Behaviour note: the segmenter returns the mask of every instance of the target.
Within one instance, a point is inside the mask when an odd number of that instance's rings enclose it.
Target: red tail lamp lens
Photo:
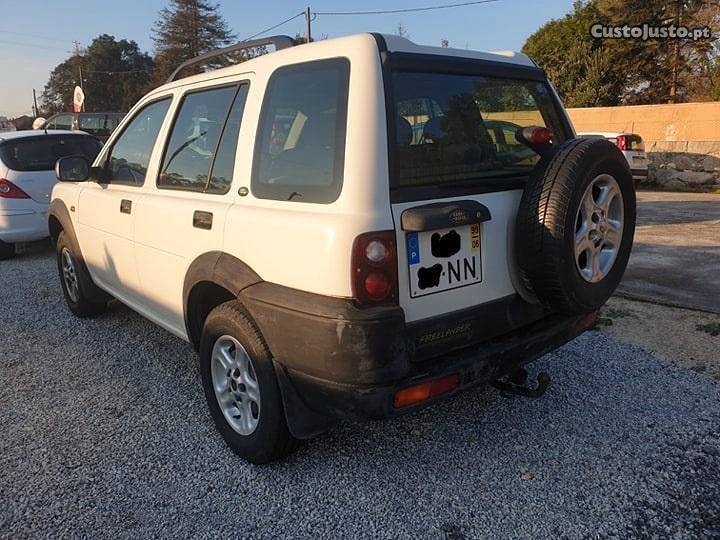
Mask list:
[[[365,291],[371,299],[381,301],[388,297],[391,290],[391,285],[388,278],[385,274],[378,272],[374,272],[367,275],[364,284]]]
[[[459,374],[453,374],[448,376],[430,381],[403,389],[396,393],[394,399],[394,408],[401,408],[414,405],[449,392],[458,387],[459,383]]]
[[[545,127],[536,127],[531,129],[528,139],[530,142],[536,145],[544,145],[550,143],[553,137],[553,132],[549,129]]]
[[[622,151],[627,151],[628,149],[628,140],[626,136],[625,135],[621,135],[617,137],[617,141],[616,146]]]
[[[21,189],[11,182],[5,179],[0,179],[0,198],[13,199],[29,199],[30,197]]]

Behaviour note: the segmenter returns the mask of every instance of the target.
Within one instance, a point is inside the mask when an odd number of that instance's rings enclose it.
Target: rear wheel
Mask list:
[[[57,264],[64,297],[68,306],[72,313],[79,317],[91,317],[104,312],[107,307],[107,302],[100,302],[90,299],[86,291],[86,284],[91,283],[90,277],[79,263],[65,232],[63,231],[59,235],[56,247]]]
[[[277,460],[289,454],[295,447],[297,443],[288,430],[280,392],[273,366],[271,354],[260,333],[239,302],[231,301],[216,307],[207,318],[203,330],[200,348],[200,365],[203,388],[212,417],[218,430],[228,445],[237,455],[254,464],[262,464]]]
[[[0,260],[7,260],[12,259],[15,255],[16,251],[14,243],[7,243],[0,240]]]

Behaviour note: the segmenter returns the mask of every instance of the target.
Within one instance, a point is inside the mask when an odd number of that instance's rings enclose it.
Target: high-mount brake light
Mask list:
[[[352,269],[352,287],[353,297],[358,305],[362,307],[370,307],[385,304],[392,304],[397,303],[397,264],[395,234],[393,230],[361,234],[356,238],[353,245],[351,261]]]

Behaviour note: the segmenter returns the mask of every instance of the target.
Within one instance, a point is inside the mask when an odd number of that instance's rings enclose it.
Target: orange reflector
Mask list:
[[[394,399],[394,407],[399,408],[406,407],[446,393],[456,388],[459,384],[459,374],[453,374],[448,376],[403,389],[396,393]]]

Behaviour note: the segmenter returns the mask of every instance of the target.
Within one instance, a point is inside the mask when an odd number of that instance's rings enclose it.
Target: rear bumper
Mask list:
[[[344,384],[307,375],[299,371],[286,369],[283,384],[284,393],[293,393],[293,404],[300,400],[309,410],[338,419],[378,419],[398,416],[421,409],[464,390],[489,382],[509,373],[572,340],[589,327],[595,321],[595,314],[576,317],[554,317],[497,339],[413,365],[403,379],[387,384],[363,385]],[[459,385],[455,390],[413,406],[396,409],[393,404],[395,394],[401,389],[435,379],[455,374],[459,376]]]
[[[573,339],[594,322],[595,314],[569,317],[549,313],[540,307],[526,303],[516,296],[418,323],[405,324],[402,308],[395,307],[358,310],[350,300],[312,295],[266,283],[259,283],[242,291],[241,296],[264,336],[273,355],[291,431],[298,437],[305,438],[323,431],[339,419],[373,419],[391,417],[413,411],[465,389],[500,377]],[[450,374],[458,374],[460,382],[458,388],[449,393],[414,406],[398,409],[393,406],[394,395],[400,389]]]
[[[631,173],[634,179],[643,179],[647,178],[648,174],[648,169],[631,169]]]
[[[47,219],[48,205],[25,200],[15,201],[4,201],[0,206],[0,240],[9,243],[32,241],[39,240],[49,236]]]

